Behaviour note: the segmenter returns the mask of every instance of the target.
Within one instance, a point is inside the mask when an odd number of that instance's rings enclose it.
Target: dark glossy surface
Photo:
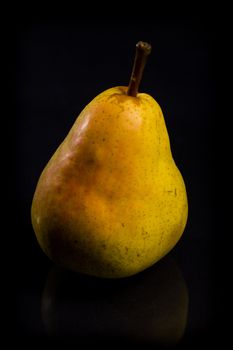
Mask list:
[[[74,336],[87,340],[91,337],[93,339],[108,337],[116,340],[123,339],[138,342],[151,342],[165,344],[176,344],[182,337],[186,327],[188,308],[188,292],[184,279],[174,262],[166,259],[154,268],[136,277],[118,281],[102,281],[85,278],[53,268],[49,271],[41,299],[42,319],[46,332],[50,335],[55,336],[64,335],[73,337]]]
[[[117,344],[121,343],[166,346],[183,346],[212,341],[212,332],[215,328],[218,314],[218,302],[216,303],[217,288],[214,267],[213,247],[207,242],[191,240],[186,231],[186,236],[182,238],[174,250],[159,262],[149,269],[139,274],[126,279],[114,280],[107,280],[84,276],[58,268],[48,261],[46,257],[38,252],[35,244],[35,252],[21,263],[17,285],[17,294],[16,333],[28,341],[28,336],[39,337],[43,343],[56,344],[63,341],[75,344]]]

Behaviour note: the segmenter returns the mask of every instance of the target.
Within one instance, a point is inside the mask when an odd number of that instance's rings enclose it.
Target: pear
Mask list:
[[[31,211],[32,223],[39,244],[48,257],[58,265],[77,272],[105,278],[118,278],[130,276],[146,269],[162,258],[176,245],[183,233],[187,222],[188,208],[186,189],[182,176],[173,159],[168,135],[163,114],[159,105],[150,95],[137,92],[147,58],[152,47],[146,42],[139,42],[136,46],[136,53],[130,82],[128,87],[121,86],[108,89],[97,96],[83,109],[66,137],[47,164],[40,177],[33,198]]]

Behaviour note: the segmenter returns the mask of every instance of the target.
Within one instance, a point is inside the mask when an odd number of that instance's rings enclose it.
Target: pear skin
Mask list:
[[[185,229],[188,212],[188,205],[185,184],[172,156],[168,133],[160,106],[149,94],[138,93],[136,97],[127,95],[127,87],[114,87],[105,91],[92,100],[81,113],[63,142],[56,151],[41,174],[34,194],[31,213],[33,227],[39,244],[48,257],[57,264],[69,269],[83,273],[106,278],[117,278],[130,276],[144,270],[155,263],[168,253],[177,243]]]

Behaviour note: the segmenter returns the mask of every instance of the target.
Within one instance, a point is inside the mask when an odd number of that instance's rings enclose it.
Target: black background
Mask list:
[[[99,93],[112,86],[127,85],[130,76],[136,44],[140,39],[152,43],[152,52],[148,60],[140,90],[153,96],[159,103],[163,111],[169,134],[173,155],[186,183],[189,202],[189,218],[183,237],[170,254],[175,260],[186,282],[190,299],[186,332],[180,345],[215,343],[220,336],[222,306],[221,302],[222,292],[219,280],[220,269],[215,260],[221,258],[218,248],[219,224],[216,218],[216,191],[217,172],[215,159],[216,153],[215,137],[217,128],[219,89],[216,48],[218,33],[215,16],[206,11],[190,11],[186,13],[137,16],[83,16],[81,12],[57,17],[53,16],[26,15],[15,21],[13,58],[11,62],[11,84],[15,117],[10,126],[14,136],[13,148],[12,180],[10,200],[14,199],[16,217],[9,225],[14,234],[16,267],[14,281],[16,294],[15,331],[18,336],[42,336],[45,342],[46,331],[41,318],[41,297],[48,272],[52,264],[38,247],[30,220],[30,208],[33,195],[40,173],[55,150],[64,138],[81,110]],[[83,339],[80,335],[76,340],[77,344]],[[96,285],[103,283],[96,280]],[[88,328],[83,332],[88,335]]]

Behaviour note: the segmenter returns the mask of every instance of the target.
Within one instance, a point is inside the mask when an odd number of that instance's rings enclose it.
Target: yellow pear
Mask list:
[[[56,264],[75,271],[106,278],[117,278],[133,275],[151,266],[168,253],[180,239],[186,225],[188,209],[186,190],[182,176],[173,159],[164,118],[159,104],[148,94],[137,92],[147,56],[150,52],[150,45],[141,41],[137,45],[135,60],[129,87],[113,87],[100,94],[89,103],[80,114],[67,136],[51,158],[41,175],[37,185],[32,204],[32,223],[38,241],[42,249]]]

